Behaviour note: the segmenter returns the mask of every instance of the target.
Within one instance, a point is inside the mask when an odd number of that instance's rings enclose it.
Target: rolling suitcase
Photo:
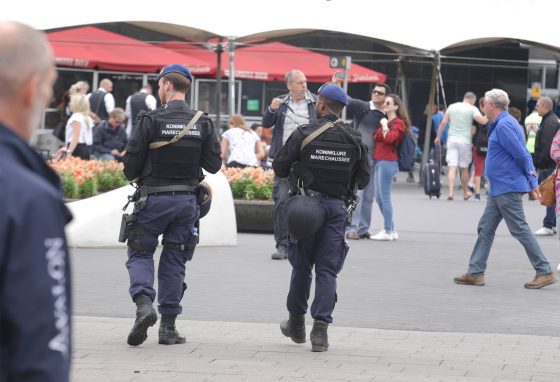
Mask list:
[[[422,180],[425,194],[432,198],[432,196],[436,196],[439,199],[441,195],[441,182],[440,178],[441,172],[441,145],[437,144],[435,148],[434,153],[435,158],[431,158],[425,165],[422,172]]]

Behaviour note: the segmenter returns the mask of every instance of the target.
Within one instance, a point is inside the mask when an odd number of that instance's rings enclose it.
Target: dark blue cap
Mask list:
[[[185,66],[180,64],[171,64],[164,67],[159,74],[157,78],[158,81],[165,75],[169,73],[178,73],[185,76],[188,79],[192,82],[193,78],[192,74],[189,69]]]
[[[339,86],[335,84],[331,83],[326,83],[319,88],[318,94],[321,96],[337,102],[341,103],[346,106],[348,105],[348,97],[345,91]]]

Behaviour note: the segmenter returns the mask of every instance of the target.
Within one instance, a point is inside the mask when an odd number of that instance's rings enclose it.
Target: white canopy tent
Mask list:
[[[557,20],[560,14],[560,0],[473,0],[467,1],[419,0],[403,0],[392,2],[353,0],[286,0],[279,2],[240,0],[236,1],[222,0],[191,1],[167,0],[161,3],[142,1],[134,3],[99,0],[83,11],[78,10],[75,2],[67,0],[54,0],[47,2],[21,0],[4,4],[0,19],[21,21],[41,30],[100,23],[123,22],[176,37],[206,41],[214,37],[223,37],[238,42],[263,40],[323,30],[365,37],[381,42],[398,53],[420,55],[433,58],[434,62],[429,100],[433,103],[440,52],[507,41],[516,41],[541,46],[560,54],[560,36]],[[427,118],[426,149],[432,118]],[[229,80],[232,88],[234,79],[232,75]],[[229,104],[233,103],[233,90]],[[234,73],[232,66],[229,72]]]
[[[5,3],[0,18],[21,21],[40,29],[48,29],[89,24],[113,22],[127,22],[175,36],[205,40],[213,36],[230,37],[240,40],[268,38],[315,30],[326,30],[357,35],[385,41],[390,45],[420,51],[441,51],[446,48],[505,39],[537,43],[560,51],[560,37],[557,26],[560,4],[557,0],[478,0],[462,1],[424,0],[403,0],[392,2],[353,0],[285,0],[278,3],[274,2],[242,0],[235,1],[223,0],[189,1],[170,0],[160,3],[141,1],[135,3],[100,0],[83,10],[78,9],[76,3],[68,0],[55,0],[44,2],[23,0]]]

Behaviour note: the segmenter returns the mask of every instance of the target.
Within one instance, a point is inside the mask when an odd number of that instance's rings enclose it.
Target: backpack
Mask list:
[[[483,125],[477,124],[477,129],[475,139],[475,146],[477,153],[477,154],[485,156],[488,150],[488,127],[487,125]]]
[[[416,146],[411,134],[405,131],[405,133],[401,142],[398,147],[398,163],[399,171],[406,172],[413,170],[415,162]]]

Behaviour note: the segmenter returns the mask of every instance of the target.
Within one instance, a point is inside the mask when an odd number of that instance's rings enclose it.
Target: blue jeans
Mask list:
[[[356,209],[353,214],[351,224],[347,229],[347,231],[355,231],[358,235],[362,235],[368,232],[371,223],[372,211],[372,206],[374,198],[374,162],[371,158],[369,161],[370,169],[370,180],[367,186],[363,189],[358,191],[357,195],[359,199]]]
[[[391,161],[379,160],[375,162],[375,198],[384,218],[384,230],[389,233],[394,230],[393,216],[393,212],[391,198],[391,191],[394,177],[398,170],[398,161]]]
[[[535,237],[527,224],[524,213],[522,199],[523,193],[512,193],[514,192],[495,196],[489,195],[486,207],[478,225],[478,237],[471,256],[468,269],[468,274],[480,274],[485,272],[490,251],[495,235],[496,229],[503,218],[506,222],[508,229],[512,236],[518,240],[524,248],[530,261],[534,268],[537,275],[543,275],[551,272],[550,264],[544,255]]]
[[[102,160],[117,160],[117,158],[113,155],[109,153],[103,153],[96,151],[94,151],[92,155],[94,158]]]
[[[547,206],[546,211],[545,217],[543,220],[543,227],[547,228],[552,229],[556,227],[556,221],[555,206]],[[553,167],[539,171],[539,184],[543,181],[554,172],[556,167]]]

